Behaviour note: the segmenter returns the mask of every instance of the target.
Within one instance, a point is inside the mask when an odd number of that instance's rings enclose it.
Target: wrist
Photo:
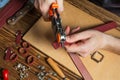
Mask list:
[[[113,52],[119,47],[120,49],[120,44],[119,46],[120,42],[120,39],[114,37],[109,35],[107,35],[105,39],[104,48],[102,49],[108,50]]]

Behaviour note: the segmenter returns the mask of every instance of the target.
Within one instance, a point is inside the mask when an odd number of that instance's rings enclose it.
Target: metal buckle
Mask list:
[[[91,59],[98,63],[102,61],[104,57],[104,55],[98,51],[96,51],[91,55]],[[99,55],[99,59],[98,59],[94,56]]]

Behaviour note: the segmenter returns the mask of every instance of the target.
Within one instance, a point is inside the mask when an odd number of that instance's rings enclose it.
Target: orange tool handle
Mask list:
[[[57,9],[58,8],[58,4],[55,2],[51,4],[49,11],[49,16],[53,16],[54,15],[53,10],[53,9]]]
[[[61,39],[61,35],[62,34],[58,33],[56,35],[57,42],[60,43]]]

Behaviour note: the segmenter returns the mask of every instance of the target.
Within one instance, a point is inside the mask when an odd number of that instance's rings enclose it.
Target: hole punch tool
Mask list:
[[[62,47],[64,47],[64,43],[66,39],[66,36],[61,23],[61,19],[59,14],[58,11],[58,4],[56,3],[52,3],[50,7],[49,12],[50,19],[52,23],[52,28],[55,35],[55,38],[58,44],[61,44]]]

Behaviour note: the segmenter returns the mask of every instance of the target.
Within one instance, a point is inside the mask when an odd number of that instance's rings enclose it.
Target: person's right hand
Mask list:
[[[50,7],[50,6],[53,2],[57,2],[58,4],[58,11],[60,14],[63,10],[64,9],[63,4],[63,0],[35,0],[34,3],[35,8],[39,10],[41,12],[44,19],[45,20],[47,20],[49,17],[48,11]]]
[[[70,45],[66,45],[65,47],[68,53],[69,52],[74,52],[79,54],[83,57],[85,57],[91,53],[92,53],[97,50],[100,49],[101,49],[105,48],[110,36],[101,32],[94,30],[88,30],[81,32],[77,33],[73,33],[79,30],[81,28],[77,27],[76,29],[70,30],[70,27],[67,27],[66,30],[67,37],[66,38],[66,42],[70,43]]]

